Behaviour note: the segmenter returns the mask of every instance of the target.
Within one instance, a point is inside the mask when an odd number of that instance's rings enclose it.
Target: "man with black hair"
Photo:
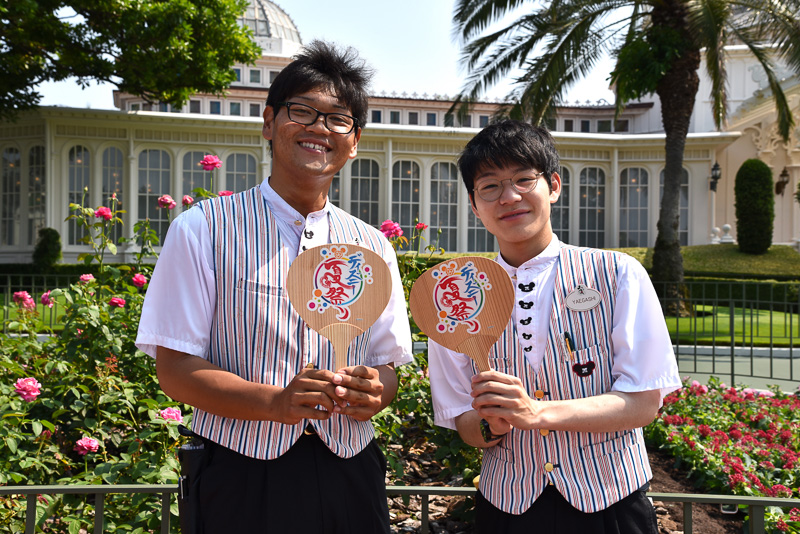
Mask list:
[[[652,477],[641,429],[655,417],[664,396],[682,385],[662,311],[646,271],[632,257],[612,251],[574,247],[561,243],[551,230],[550,207],[561,195],[559,159],[552,136],[545,129],[516,121],[503,121],[486,127],[467,144],[458,163],[475,214],[500,245],[497,260],[514,282],[515,304],[511,321],[489,354],[492,371],[480,372],[468,357],[429,341],[429,368],[436,424],[457,430],[466,443],[484,449],[477,502],[477,531],[481,533],[658,533],[654,509],[644,493]]]
[[[411,361],[411,337],[395,253],[383,234],[327,202],[332,177],[355,155],[367,112],[367,84],[371,75],[352,49],[342,51],[324,42],[313,41],[272,82],[263,117],[263,137],[269,141],[272,154],[271,177],[249,191],[206,201],[180,215],[172,224],[152,278],[144,305],[136,346],[155,358],[161,388],[172,398],[194,406],[193,430],[205,443],[196,493],[199,532],[389,533],[389,521],[385,487],[386,460],[375,442],[371,418],[391,402],[398,388],[394,366]],[[331,372],[334,352],[330,342],[310,329],[291,307],[284,287],[289,264],[305,249],[332,242],[352,243],[372,249],[389,264],[393,292],[386,310],[370,329],[351,343],[348,360],[357,364]]]

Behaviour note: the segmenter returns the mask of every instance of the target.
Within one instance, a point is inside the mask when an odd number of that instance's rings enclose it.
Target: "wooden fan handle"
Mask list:
[[[495,337],[480,335],[472,335],[459,344],[457,350],[462,353],[468,355],[476,364],[480,373],[491,370],[489,363],[488,356],[491,349],[497,340]]]

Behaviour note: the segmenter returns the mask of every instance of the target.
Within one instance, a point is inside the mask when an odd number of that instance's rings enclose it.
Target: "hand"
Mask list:
[[[333,375],[332,382],[335,386],[334,393],[338,401],[337,405],[333,408],[334,412],[350,416],[359,421],[367,421],[381,410],[384,385],[381,381],[379,371],[374,368],[360,365],[342,369]]]
[[[305,419],[311,419],[324,420],[329,418],[333,412],[338,399],[334,392],[335,387],[333,383],[334,374],[327,370],[305,368],[280,392],[276,396],[274,402],[277,414],[276,421],[286,424],[296,424]]]
[[[502,434],[508,431],[512,427],[528,430],[537,427],[537,417],[541,409],[534,400],[529,397],[520,379],[516,377],[495,371],[487,371],[474,376],[472,380],[472,407],[485,419],[490,423],[490,427],[493,433]]]

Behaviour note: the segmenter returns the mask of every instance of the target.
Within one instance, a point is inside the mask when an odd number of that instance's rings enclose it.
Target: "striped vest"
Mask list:
[[[514,429],[496,446],[484,450],[479,491],[495,506],[505,512],[518,515],[526,511],[550,483],[573,505],[582,512],[595,512],[606,508],[640,488],[652,477],[641,429],[600,433],[551,431],[540,429],[529,431]],[[490,353],[490,363],[493,369],[519,377],[533,400],[554,400],[583,398],[609,392],[613,384],[611,331],[616,293],[617,253],[562,245],[557,263],[553,308],[550,315],[548,338],[542,363],[538,373],[528,364],[518,341],[515,325],[511,322]],[[565,299],[579,284],[595,289],[602,295],[602,303],[588,311],[573,311],[566,307]],[[583,378],[573,370],[573,365],[594,362],[593,373]],[[577,349],[571,362],[564,341],[564,331],[571,334]]]
[[[320,368],[333,368],[334,352],[329,341],[309,328],[292,307],[284,287],[290,261],[281,241],[276,224],[260,189],[257,185],[245,192],[200,203],[209,226],[213,252],[217,298],[210,339],[209,362],[250,381],[284,387],[310,362]],[[311,423],[324,443],[338,456],[348,458],[360,452],[375,436],[371,422],[360,422],[350,417],[334,414],[326,421],[303,421],[293,426],[271,421],[249,421],[223,417],[195,408],[193,422],[193,431],[215,442],[249,457],[271,460],[282,455],[298,440],[307,424]],[[357,243],[382,255],[388,244],[380,232],[332,205],[329,215],[330,242]],[[353,341],[348,352],[348,365],[363,364],[368,353],[371,332],[369,329]]]

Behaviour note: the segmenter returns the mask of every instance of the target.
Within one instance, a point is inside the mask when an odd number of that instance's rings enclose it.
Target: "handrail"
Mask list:
[[[41,494],[95,494],[95,509],[94,534],[104,534],[103,501],[106,494],[127,494],[134,493],[161,494],[161,534],[169,534],[170,526],[170,504],[171,494],[178,492],[178,486],[173,484],[163,485],[147,485],[130,484],[126,485],[52,485],[0,486],[0,495],[26,495],[26,521],[25,534],[34,534],[36,519],[36,506],[37,496]],[[750,520],[748,534],[765,534],[765,509],[771,506],[800,508],[800,499],[744,496],[647,492],[647,496],[658,501],[683,503],[684,534],[692,534],[692,504],[698,503],[745,505],[749,507]],[[386,486],[387,495],[421,495],[421,534],[429,534],[429,495],[453,495],[472,496],[478,491],[471,487],[428,486]]]

